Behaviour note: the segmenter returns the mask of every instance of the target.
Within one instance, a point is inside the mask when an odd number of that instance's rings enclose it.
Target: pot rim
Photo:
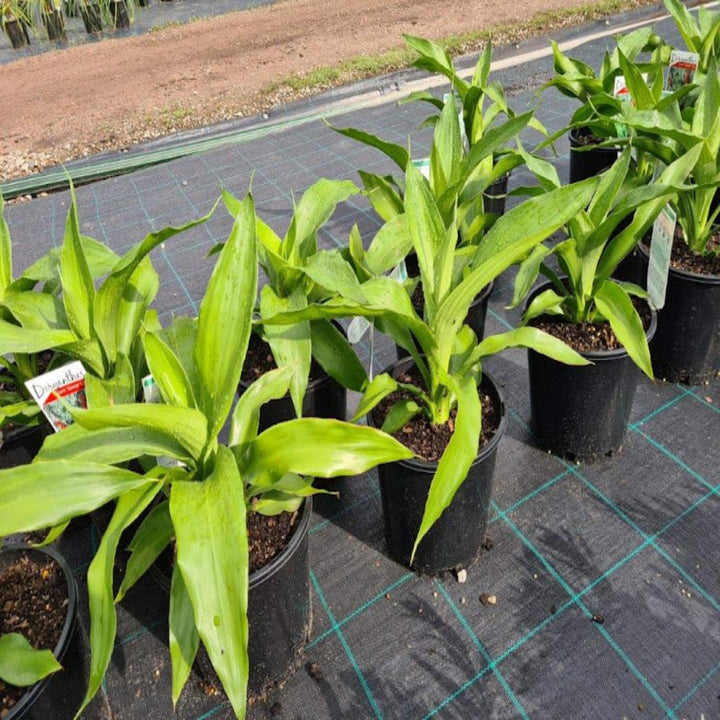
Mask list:
[[[575,351],[583,357],[596,362],[611,361],[629,356],[627,350],[623,347],[610,350],[580,351]],[[648,303],[651,314],[650,326],[644,332],[649,344],[657,329],[657,311]],[[526,311],[530,303],[534,298],[538,294],[552,285],[551,281],[547,280],[533,289],[526,299],[524,305],[524,312]],[[567,276],[560,276],[559,279],[564,280]],[[529,352],[533,350],[528,349]]]
[[[507,423],[507,415],[504,395],[499,385],[495,381],[491,374],[483,370],[481,382],[487,381],[496,392],[499,405],[500,422],[493,436],[487,444],[480,448],[473,461],[471,467],[483,461],[495,451],[505,431]],[[431,474],[435,473],[440,461],[429,461],[416,458],[392,461],[400,465]],[[394,361],[382,371],[390,373],[402,365],[410,365],[414,362],[411,356]],[[371,416],[372,411],[366,415],[368,425],[375,427]]]
[[[76,582],[69,565],[63,556],[53,549],[48,547],[33,547],[17,543],[0,548],[0,556],[11,553],[20,554],[36,554],[48,556],[58,563],[62,570],[65,577],[68,595],[68,603],[64,625],[59,639],[52,653],[61,665],[76,627],[77,615],[78,591]],[[13,720],[20,717],[35,701],[54,675],[49,675],[28,688],[16,704],[12,706],[5,720]]]
[[[669,267],[669,273],[687,282],[694,282],[699,284],[712,285],[720,285],[720,275],[694,273],[686,270]],[[637,244],[638,251],[649,263],[649,246],[647,249],[642,241]]]
[[[608,146],[600,147],[596,144],[584,144],[579,142],[578,137],[581,126],[575,126],[568,131],[568,136],[570,143],[570,147],[571,151],[577,151],[577,145],[597,152],[607,151],[609,153],[613,153],[617,154],[620,150],[620,146]],[[588,126],[582,126],[586,128]]]

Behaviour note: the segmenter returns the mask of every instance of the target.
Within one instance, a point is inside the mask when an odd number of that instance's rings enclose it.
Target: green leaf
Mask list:
[[[363,396],[361,399],[352,422],[356,422],[368,413],[382,400],[393,392],[397,390],[399,386],[397,381],[389,374],[385,373],[375,376],[367,387]]]
[[[36,330],[68,330],[67,321],[61,299],[48,293],[31,291],[21,292],[8,290],[2,300],[2,304],[24,328]]]
[[[598,309],[609,322],[615,335],[632,359],[649,378],[653,379],[653,374],[647,338],[640,318],[625,290],[609,279],[597,288],[595,295],[595,302]]]
[[[208,437],[216,437],[224,424],[234,400],[248,343],[251,326],[251,313],[257,292],[257,258],[255,228],[255,213],[252,197],[248,196],[243,202],[241,210],[236,216],[233,228],[214,269],[200,307],[194,356],[204,391],[199,400],[201,409],[209,421]]]
[[[57,525],[89,512],[124,493],[150,485],[156,485],[157,481],[126,470],[85,461],[79,462],[59,460],[38,462],[0,471],[0,536],[31,531]]]
[[[283,398],[287,393],[295,373],[295,368],[292,364],[266,372],[254,382],[242,393],[235,406],[233,413],[228,444],[231,449],[237,448],[236,456],[242,456],[245,446],[257,436],[260,408],[270,400]]]
[[[511,265],[527,255],[530,250],[566,223],[587,205],[597,182],[596,177],[551,191],[540,197],[527,200],[498,219],[480,245],[472,271],[447,297],[438,311],[435,323],[435,333],[442,343],[439,347],[438,363],[443,367],[447,366],[452,348],[451,341],[463,323],[471,303],[479,292],[491,281]]]
[[[279,367],[290,365],[296,369],[290,387],[290,392],[296,414],[302,416],[302,404],[307,386],[311,363],[311,354],[312,350],[310,324],[308,321],[300,321],[288,326],[272,325],[264,322],[263,329],[265,337],[271,348],[274,360]],[[270,285],[265,285],[261,291],[260,306],[260,314],[263,321],[279,313],[301,311],[307,307],[307,297],[300,287],[296,287],[289,297],[279,297]]]
[[[561,340],[545,332],[533,327],[519,327],[510,331],[485,338],[477,347],[471,357],[476,361],[511,347],[525,347],[530,348],[559,362],[577,366],[586,365],[591,363]]]
[[[405,258],[412,248],[413,241],[408,229],[407,216],[403,214],[394,217],[386,222],[376,233],[365,255],[365,260],[368,268],[376,275],[383,274],[396,266]]]
[[[520,304],[527,295],[537,279],[540,267],[546,257],[553,251],[544,245],[540,244],[533,248],[528,257],[520,264],[515,280],[513,296],[511,303],[509,307],[513,308]]]
[[[356,425],[332,419],[303,418],[274,425],[263,432],[249,445],[243,469],[246,482],[253,484],[264,484],[280,477],[289,472],[316,477],[331,477],[355,475],[366,471],[378,464],[412,457],[412,453],[393,438],[373,428]]]
[[[332,323],[326,320],[318,320],[310,323],[312,350],[313,356],[324,370],[344,387],[362,393],[368,381],[366,371],[349,342],[340,330]]]
[[[82,704],[75,717],[79,718],[100,687],[110,662],[115,640],[117,619],[113,597],[113,572],[117,547],[122,533],[142,512],[150,503],[159,490],[158,484],[153,486],[130,490],[119,497],[112,517],[88,570],[87,577],[90,618],[90,674],[87,691]]]
[[[158,386],[165,402],[171,405],[190,408],[198,408],[191,383],[180,361],[169,346],[160,338],[158,334],[148,333],[143,338],[143,345],[149,370]]]
[[[75,341],[75,336],[71,330],[45,330],[24,328],[0,319],[0,354],[5,355],[19,353],[36,353],[66,345]]]
[[[385,419],[381,428],[382,431],[391,434],[399,430],[421,411],[421,407],[413,400],[406,400],[396,403],[390,410]]]
[[[454,432],[439,462],[429,490],[421,523],[412,551],[411,564],[419,544],[435,522],[450,504],[458,489],[466,477],[470,467],[477,455],[481,428],[481,406],[474,378],[470,374],[458,379],[454,389],[457,399],[457,412]]]
[[[537,295],[532,301],[528,307],[523,317],[523,324],[534,318],[544,314],[562,314],[562,307],[565,297],[558,294],[555,289],[548,289]]]
[[[26,687],[34,684],[43,678],[63,668],[55,658],[51,650],[36,650],[23,635],[16,633],[0,634],[0,679],[7,683],[20,687]]]
[[[113,360],[118,349],[127,353],[130,344],[136,336],[140,321],[146,306],[155,294],[151,289],[157,289],[154,272],[146,256],[156,247],[174,236],[206,221],[215,210],[215,205],[208,214],[177,227],[167,227],[149,234],[124,255],[104,282],[95,296],[94,311],[95,328],[109,359]],[[145,288],[145,301],[138,303],[138,290]]]
[[[60,276],[62,283],[64,304],[70,327],[77,337],[84,339],[91,339],[95,337],[93,311],[95,295],[95,288],[84,251],[79,225],[74,189],[71,185],[71,203],[66,222],[64,239],[60,256]]]
[[[351,266],[340,254],[336,249],[331,251],[320,251],[310,256],[303,268],[303,272],[314,282],[332,294],[339,294],[354,302],[363,303],[367,302],[364,296],[359,282]]]
[[[199,636],[195,623],[192,604],[181,573],[178,566],[174,564],[172,575],[169,614],[169,645],[172,667],[172,692],[173,706],[175,707],[182,691],[189,677],[199,644]]]
[[[139,403],[119,405],[93,410],[76,411],[73,415],[76,423],[86,429],[100,431],[110,428],[138,428],[150,431],[148,438],[165,435],[187,451],[192,458],[197,458],[201,455],[208,437],[207,428],[207,420],[203,414],[194,409],[168,405]]]
[[[408,151],[402,146],[382,140],[376,136],[366,132],[352,128],[338,128],[328,124],[331,129],[344,136],[380,150],[398,165],[404,173],[409,160]]]
[[[403,200],[395,186],[385,178],[374,174],[359,170],[358,172],[366,189],[368,200],[376,212],[383,220],[388,221],[394,217],[404,212],[404,205]]]
[[[12,246],[9,228],[4,217],[4,201],[0,193],[0,296],[2,296],[7,288],[13,280],[12,269]]]
[[[176,536],[176,560],[191,603],[197,629],[219,678],[237,716],[244,718],[248,672],[247,644],[248,640],[247,606],[248,594],[248,554],[244,484],[232,453],[225,446],[219,446],[213,473],[202,482],[179,482],[172,485],[170,500],[170,511]]]
[[[173,535],[173,529],[170,517],[168,501],[164,501],[154,507],[144,519],[129,545],[130,554],[120,588],[115,598],[115,602],[119,603],[132,586],[142,577],[168,545]]]
[[[306,190],[294,210],[292,221],[284,242],[284,258],[297,261],[307,259],[317,251],[316,233],[327,222],[338,204],[360,191],[352,181],[332,180],[321,178]]]

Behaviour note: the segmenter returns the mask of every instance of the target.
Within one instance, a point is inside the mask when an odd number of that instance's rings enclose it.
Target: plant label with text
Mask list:
[[[87,408],[85,385],[85,369],[80,361],[75,361],[26,381],[25,384],[32,397],[41,409],[50,423],[54,431],[59,431],[72,424],[73,420],[71,413],[71,408]]]
[[[647,278],[647,287],[650,303],[654,309],[659,310],[664,306],[668,275],[670,265],[671,253],[677,218],[676,212],[670,206],[666,206],[655,221],[653,227]]]

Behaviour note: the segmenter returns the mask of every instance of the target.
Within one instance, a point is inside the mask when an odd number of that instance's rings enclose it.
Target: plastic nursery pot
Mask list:
[[[611,147],[597,147],[590,149],[586,149],[591,143],[581,141],[583,136],[587,138],[588,133],[573,127],[569,132],[570,151],[569,182],[574,183],[599,174],[611,167],[618,157],[618,149]]]
[[[483,194],[483,204],[484,212],[499,215],[503,215],[505,211],[507,191],[508,187],[509,173],[508,173],[488,186]]]
[[[27,464],[33,460],[50,431],[50,427],[45,423],[32,427],[17,427],[0,432],[1,443],[0,448],[0,470]]]
[[[493,288],[494,282],[491,281],[473,301],[469,308],[464,324],[469,325],[476,335],[480,342],[484,337],[485,325],[489,300]],[[396,344],[396,355],[398,359],[406,358],[410,354],[403,348]]]
[[[43,21],[50,41],[64,40],[66,36],[63,16],[60,10],[54,9],[49,12],[43,12]]]
[[[102,31],[102,20],[99,5],[96,3],[90,3],[86,4],[82,4],[80,9],[85,29],[88,34],[99,33]]]
[[[489,394],[500,415],[500,424],[490,442],[481,449],[451,503],[419,544],[412,567],[418,573],[435,574],[448,570],[467,568],[474,563],[485,540],[488,515],[492,492],[497,448],[506,426],[504,399],[498,387],[487,373],[483,373],[481,389]],[[412,550],[421,522],[429,489],[439,463],[414,459],[392,462],[378,467],[385,528],[385,536],[390,558],[409,567]],[[395,362],[387,371],[395,376],[412,367],[413,361],[409,358]],[[368,422],[372,424],[372,418],[368,415]]]
[[[532,350],[528,350],[528,360],[532,430],[540,447],[562,457],[578,460],[590,461],[619,450],[624,440],[635,393],[641,371],[623,348],[614,350],[586,352],[579,353],[594,364],[585,366],[569,366],[551,359]],[[657,326],[657,315],[653,310],[650,327],[645,332],[649,341],[654,334]],[[527,298],[526,308],[535,296],[549,287],[551,283],[543,283]]]
[[[249,575],[248,612],[249,634],[248,646],[249,664],[248,697],[261,697],[270,687],[286,680],[299,666],[303,649],[310,635],[312,619],[310,597],[308,549],[308,531],[312,510],[312,498],[306,498],[297,527],[286,548],[265,566]],[[169,593],[172,573],[172,555],[169,548],[159,557],[154,566],[155,576],[160,585]]]
[[[59,564],[65,577],[68,595],[67,613],[60,638],[53,652],[63,669],[30,686],[25,693],[2,720],[71,720],[79,707],[85,694],[86,662],[87,653],[78,620],[78,592],[76,583],[71,570],[64,558],[49,548],[32,548],[25,546],[13,545],[0,550],[0,571],[24,555],[44,563],[50,557]]]
[[[130,22],[126,0],[110,0],[110,10],[115,29],[130,28]]]
[[[650,345],[651,355],[655,378],[690,384],[701,384],[715,377],[720,370],[720,276],[701,275],[671,268],[668,277],[665,304],[658,314],[658,324],[657,331]],[[640,243],[638,250],[642,277],[647,278],[649,257],[647,248]]]
[[[5,31],[11,43],[13,49],[19,49],[30,44],[30,39],[25,25],[13,17],[12,19],[6,19],[4,23]]]

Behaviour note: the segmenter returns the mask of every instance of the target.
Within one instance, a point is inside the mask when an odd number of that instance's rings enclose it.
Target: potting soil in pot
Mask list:
[[[20,633],[37,649],[54,649],[59,641],[65,621],[69,601],[65,577],[60,566],[50,558],[41,563],[24,556],[0,572],[0,635],[8,633]],[[4,717],[25,693],[27,689],[0,682],[0,718]]]

